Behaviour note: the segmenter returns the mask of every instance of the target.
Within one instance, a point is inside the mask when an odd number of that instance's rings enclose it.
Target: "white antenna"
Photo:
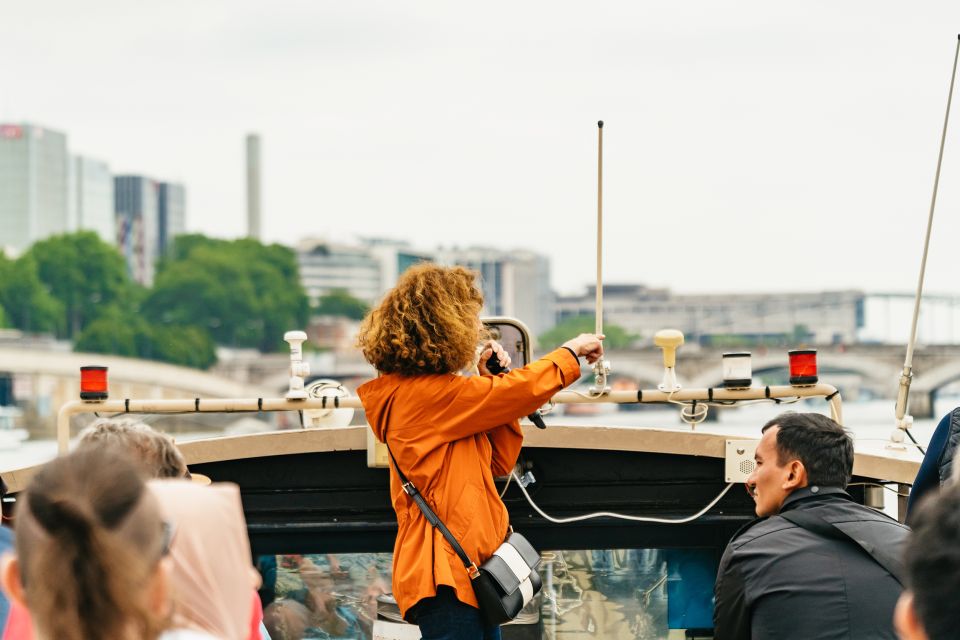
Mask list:
[[[912,378],[912,362],[917,333],[918,320],[922,295],[926,264],[940,177],[942,161],[955,81],[958,58],[960,54],[960,34],[958,40],[951,75],[951,79],[935,174],[932,196],[929,211],[924,245],[909,339],[897,397],[895,414],[897,430],[893,431],[892,440],[897,443],[903,442],[903,433],[908,430],[912,423],[912,416],[906,416],[906,410]]]
[[[603,138],[603,120],[598,123],[598,167],[597,210],[597,274],[595,312],[595,332],[598,336],[603,334],[603,320],[602,316],[603,304],[602,269],[602,240],[603,236],[602,215]],[[603,395],[609,391],[607,384],[607,375],[610,370],[610,363],[601,356],[594,364],[595,385],[590,389],[591,395]]]
[[[603,231],[602,199],[603,189],[603,120],[598,122],[598,152],[597,207],[597,252],[595,318],[595,333],[599,335],[603,334],[603,312],[602,265]]]

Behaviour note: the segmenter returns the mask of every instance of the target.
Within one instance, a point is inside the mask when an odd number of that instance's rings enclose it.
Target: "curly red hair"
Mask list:
[[[480,335],[478,319],[484,299],[476,284],[476,273],[462,267],[442,267],[428,262],[409,268],[401,277],[397,284],[366,317],[361,325],[358,343],[367,361],[382,373],[396,373],[407,376],[456,372],[472,363]]]

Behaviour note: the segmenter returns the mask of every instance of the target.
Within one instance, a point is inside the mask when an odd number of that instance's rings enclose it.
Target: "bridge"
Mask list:
[[[287,385],[288,354],[248,354],[226,359],[209,372],[151,361],[46,348],[24,348],[0,346],[0,371],[12,376],[14,397],[28,401],[31,428],[53,434],[56,412],[63,403],[78,398],[80,366],[101,365],[109,367],[111,398],[252,397],[277,397]],[[847,401],[863,396],[894,399],[905,348],[882,345],[819,347],[818,356],[821,379],[839,388]],[[914,359],[914,377],[910,397],[910,413],[917,418],[931,418],[937,392],[960,379],[960,345],[917,347]],[[612,366],[612,380],[621,379],[640,388],[655,388],[663,376],[660,350],[648,348],[633,350],[613,350],[606,355]],[[721,350],[685,344],[678,353],[676,373],[686,388],[716,387],[722,385]],[[358,354],[336,357],[321,355],[312,357],[312,374],[344,380],[369,377],[374,373]],[[755,348],[752,360],[755,384],[786,382],[788,361],[785,349]]]
[[[32,347],[0,345],[0,377],[12,377],[14,398],[26,408],[26,427],[39,434],[52,436],[55,430],[56,413],[63,404],[79,398],[80,367],[95,365],[107,366],[111,398],[164,399],[183,398],[236,398],[281,397],[289,385],[289,353],[262,354],[253,350],[230,353],[209,371],[146,360],[100,354],[71,352],[64,343],[42,342]],[[328,377],[353,383],[356,379],[372,377],[375,373],[358,352],[335,356],[330,353],[308,353],[303,354],[311,367],[312,377]]]

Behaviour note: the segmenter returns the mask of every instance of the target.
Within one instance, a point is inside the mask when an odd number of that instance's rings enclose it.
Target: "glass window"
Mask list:
[[[711,638],[713,586],[718,560],[714,549],[594,549],[543,552],[540,570],[543,590],[515,621],[503,627],[503,640],[576,640],[590,638],[619,638],[641,640],[668,638]],[[273,640],[344,638],[368,639],[383,635],[383,626],[400,621],[398,610],[390,595],[392,553],[353,553],[341,554],[259,556],[257,565],[263,576],[264,621]]]

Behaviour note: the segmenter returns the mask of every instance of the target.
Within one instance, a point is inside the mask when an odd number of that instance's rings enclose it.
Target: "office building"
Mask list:
[[[108,165],[97,159],[77,155],[70,158],[68,178],[68,231],[89,230],[96,232],[103,241],[113,245],[116,241],[116,229],[114,207],[114,181]]]
[[[836,344],[857,342],[859,330],[864,326],[864,293],[859,291],[831,291],[812,293],[674,294],[667,289],[646,287],[640,284],[612,284],[603,286],[603,317],[605,325],[617,325],[647,341],[660,329],[669,328],[682,330],[688,342],[697,342],[706,346],[722,346],[744,342],[761,343],[795,343]],[[557,297],[557,320],[594,313],[596,288],[592,284],[583,295]]]
[[[316,239],[306,239],[297,246],[297,256],[302,284],[312,305],[316,304],[320,297],[337,290],[345,291],[354,297],[372,305],[382,296],[381,283],[381,263],[366,247],[342,245]]]
[[[384,238],[364,238],[361,243],[380,264],[380,276],[379,295],[383,294],[395,285],[400,275],[410,267],[421,262],[430,262],[436,260],[433,252],[414,249],[408,242]]]
[[[159,254],[159,183],[147,177],[134,175],[115,176],[115,208],[117,231],[117,244],[126,261],[129,274],[136,282],[148,286],[152,284],[154,274],[155,262]]]
[[[164,255],[169,251],[176,236],[183,234],[186,230],[186,192],[183,185],[174,183],[161,182],[159,186],[158,193],[158,245],[157,249],[158,255]]]
[[[0,124],[0,248],[16,253],[24,251],[35,241],[69,231],[68,202],[68,165],[67,138],[64,133],[29,124]]]
[[[514,317],[524,322],[535,336],[555,326],[554,296],[550,284],[550,265],[548,257],[525,250],[504,251],[499,249],[474,247],[467,249],[444,249],[437,252],[438,261],[444,264],[465,266],[478,272],[485,302],[483,313],[487,315]]]

